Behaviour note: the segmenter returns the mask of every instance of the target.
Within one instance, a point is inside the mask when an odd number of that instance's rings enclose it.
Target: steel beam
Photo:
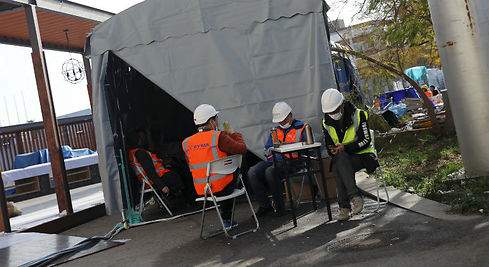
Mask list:
[[[65,1],[53,0],[36,0],[36,5],[41,9],[81,18],[91,20],[97,22],[103,22],[107,20],[115,14],[80,4],[64,0]]]
[[[68,214],[73,214],[71,198],[66,177],[66,170],[60,144],[60,140],[51,90],[44,53],[43,50],[35,6],[31,5],[25,5],[25,10],[30,38],[32,47],[32,58],[38,92],[47,142],[53,176],[55,180],[55,189],[57,197],[58,207],[60,213],[64,211]]]
[[[83,48],[69,47],[65,45],[54,44],[50,43],[44,43],[43,46],[44,49],[63,52],[79,53],[83,53]],[[31,41],[21,39],[5,37],[4,36],[0,36],[0,44],[12,45],[17,46],[27,47],[31,47],[30,42]]]
[[[44,10],[55,12],[65,15],[73,16],[98,22],[102,22],[110,18],[114,13],[109,12],[80,4],[65,0],[61,1],[57,0],[0,0],[0,2],[23,5],[28,4],[35,5],[40,8]]]

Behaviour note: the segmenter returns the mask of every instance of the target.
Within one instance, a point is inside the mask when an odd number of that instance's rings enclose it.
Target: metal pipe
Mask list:
[[[440,54],[450,100],[450,105],[454,120],[467,177],[489,176],[489,144],[487,140],[489,127],[489,21],[486,17],[489,12],[489,1],[485,0],[429,0],[429,5],[438,48]]]

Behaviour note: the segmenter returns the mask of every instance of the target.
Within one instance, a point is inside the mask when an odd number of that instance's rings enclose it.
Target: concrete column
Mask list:
[[[485,0],[429,0],[429,4],[438,48],[440,54],[450,100],[450,105],[454,120],[458,138],[467,175],[471,177],[489,176],[489,45],[489,1]]]

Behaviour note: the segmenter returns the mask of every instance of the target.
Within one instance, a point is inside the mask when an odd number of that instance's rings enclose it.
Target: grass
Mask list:
[[[384,172],[384,178],[388,184],[405,191],[417,194],[424,197],[451,205],[453,212],[462,213],[476,213],[480,212],[489,214],[489,179],[484,178],[456,181],[449,179],[449,175],[462,169],[463,165],[457,141],[456,136],[438,138],[427,132],[415,134],[403,134],[396,137],[391,144],[385,139],[377,146],[385,148],[379,156]]]

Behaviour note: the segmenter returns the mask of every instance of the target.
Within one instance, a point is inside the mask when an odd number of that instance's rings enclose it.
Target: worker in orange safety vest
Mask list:
[[[141,129],[137,129],[129,133],[128,138],[129,147],[128,152],[128,161],[137,179],[141,181],[146,180],[157,190],[163,193],[163,196],[167,197],[174,196],[180,196],[183,185],[180,176],[166,167],[162,159],[155,153],[150,151],[148,147],[148,140],[146,133]]]
[[[198,129],[197,133],[187,138],[181,143],[191,172],[193,177],[194,185],[197,194],[201,196],[205,194],[207,164],[213,161],[221,159],[233,154],[245,154],[247,150],[246,146],[240,133],[234,133],[226,131],[220,131],[218,128],[218,113],[213,106],[206,104],[202,104],[195,109],[194,114],[194,122]],[[209,179],[212,192],[215,196],[222,196],[230,194],[234,191],[236,184],[234,174],[226,175],[214,174]],[[221,207],[221,214],[226,228],[230,227],[235,223],[231,221],[232,203],[232,199],[227,201],[223,201]]]

